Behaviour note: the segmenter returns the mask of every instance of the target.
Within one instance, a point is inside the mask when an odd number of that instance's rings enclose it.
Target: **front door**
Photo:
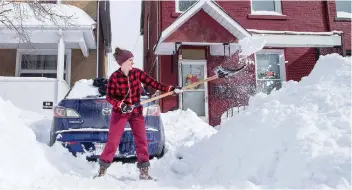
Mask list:
[[[207,83],[203,83],[198,86],[192,89],[186,90],[180,95],[180,109],[185,110],[190,109],[206,122],[208,122],[208,98]],[[186,86],[195,82],[206,79],[207,75],[206,68],[206,60],[182,60],[181,64],[179,67],[179,82],[182,86]]]

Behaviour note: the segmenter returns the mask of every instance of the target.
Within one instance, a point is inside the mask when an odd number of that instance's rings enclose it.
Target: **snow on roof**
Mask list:
[[[252,33],[263,34],[278,34],[295,35],[314,35],[327,36],[338,35],[344,32],[340,31],[324,32],[307,32],[289,31],[280,31],[266,30],[248,29],[247,30]]]
[[[48,4],[42,3],[41,5],[45,10],[39,10],[33,3],[29,3],[19,2],[14,3],[6,2],[2,2],[0,8],[1,16],[5,18],[6,25],[0,21],[0,27],[7,27],[12,22],[15,26],[30,27],[78,27],[88,27],[90,28],[95,27],[95,22],[86,12],[79,8],[71,5],[63,4]]]

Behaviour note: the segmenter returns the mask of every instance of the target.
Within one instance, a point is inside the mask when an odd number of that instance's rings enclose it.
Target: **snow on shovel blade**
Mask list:
[[[246,65],[242,65],[241,67],[233,69],[224,68],[221,66],[216,67],[215,72],[215,73],[217,76],[221,75],[225,75],[227,77],[232,75],[240,71],[246,67]]]
[[[253,37],[246,37],[240,40],[239,39],[240,51],[239,55],[242,56],[246,56],[246,57],[261,50],[262,50],[266,43],[266,39],[263,37],[255,37],[251,36]]]

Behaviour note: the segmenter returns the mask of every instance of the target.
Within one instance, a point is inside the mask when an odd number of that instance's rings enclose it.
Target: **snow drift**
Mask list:
[[[283,88],[268,95],[264,94],[258,94],[250,99],[248,109],[225,122],[218,133],[206,140],[196,144],[182,152],[183,160],[174,162],[171,167],[187,182],[195,181],[204,186],[221,186],[235,188],[242,184],[247,188],[253,186],[265,188],[351,188],[351,64],[349,60],[336,54],[321,56],[310,75],[299,82],[290,81],[284,84]]]

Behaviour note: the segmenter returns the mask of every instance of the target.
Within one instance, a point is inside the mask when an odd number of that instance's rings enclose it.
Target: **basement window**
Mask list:
[[[251,0],[251,14],[258,15],[282,15],[281,2],[281,0]]]
[[[190,7],[198,1],[194,0],[175,0],[176,6],[175,4],[176,10],[176,12],[181,13],[185,11]]]
[[[336,17],[339,18],[344,18],[351,19],[352,17],[351,9],[352,3],[351,5],[351,0],[348,1],[344,0],[346,1],[340,0],[336,0]]]
[[[256,53],[255,55],[256,71],[256,78],[257,90],[264,93],[269,94],[273,89],[277,90],[281,88],[282,84],[282,82],[286,80],[285,73],[285,68],[284,51],[282,50],[260,50],[262,51]]]

